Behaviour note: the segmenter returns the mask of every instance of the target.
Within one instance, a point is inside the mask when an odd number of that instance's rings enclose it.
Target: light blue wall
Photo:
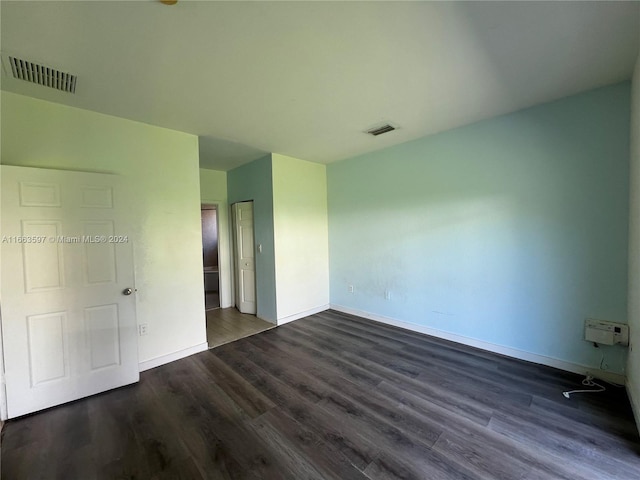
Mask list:
[[[630,327],[630,350],[627,365],[627,390],[634,409],[636,421],[640,432],[640,53],[637,59],[632,81],[630,163],[630,178],[629,255],[628,319]]]
[[[329,165],[328,188],[331,303],[582,365],[597,366],[600,362],[600,352],[582,339],[585,316],[626,322],[630,84],[622,83]],[[625,351],[622,347],[605,348],[606,362],[612,371],[623,371]],[[356,286],[353,295],[346,292],[349,284]],[[385,289],[391,292],[391,300],[385,300]]]
[[[275,323],[277,319],[276,302],[274,231],[273,208],[273,190],[271,154],[232,170],[227,173],[228,201],[230,205],[237,202],[254,200],[254,227],[255,245],[262,244],[262,253],[256,254],[257,315],[261,318],[271,321]]]

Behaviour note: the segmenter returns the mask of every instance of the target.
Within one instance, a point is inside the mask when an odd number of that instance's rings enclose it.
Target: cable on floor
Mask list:
[[[567,391],[563,392],[563,396],[569,399],[571,394],[580,393],[597,393],[602,392],[607,389],[602,385],[593,381],[593,377],[591,375],[587,375],[583,381],[582,380],[582,385],[588,387],[597,387],[597,389],[583,389]]]

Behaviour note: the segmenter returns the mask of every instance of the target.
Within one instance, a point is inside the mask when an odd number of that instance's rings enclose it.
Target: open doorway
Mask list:
[[[202,235],[203,255],[203,272],[205,300],[205,310],[208,310],[220,308],[220,288],[219,265],[218,238],[219,234],[217,205],[203,204],[201,208]]]
[[[231,254],[233,267],[234,289],[234,307],[226,308],[211,309],[206,311],[207,325],[207,338],[209,349],[273,328],[274,324],[263,320],[257,317],[256,278],[255,261],[256,249],[254,237],[253,201],[235,203],[231,207]]]

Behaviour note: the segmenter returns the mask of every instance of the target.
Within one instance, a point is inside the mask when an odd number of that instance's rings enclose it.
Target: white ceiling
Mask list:
[[[13,79],[3,73],[1,89],[194,134],[201,136],[201,166],[225,171],[271,151],[325,164],[589,89],[629,79],[638,53],[640,41],[640,2],[448,2],[210,2],[181,0],[173,7],[154,1],[0,2],[2,52],[74,73],[79,77],[75,96]],[[362,132],[387,120],[399,125],[400,130],[374,138]]]

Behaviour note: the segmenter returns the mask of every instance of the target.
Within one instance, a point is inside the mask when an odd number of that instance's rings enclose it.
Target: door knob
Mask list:
[[[122,292],[123,295],[127,296],[132,294],[133,293],[133,289],[131,288],[125,288]]]

